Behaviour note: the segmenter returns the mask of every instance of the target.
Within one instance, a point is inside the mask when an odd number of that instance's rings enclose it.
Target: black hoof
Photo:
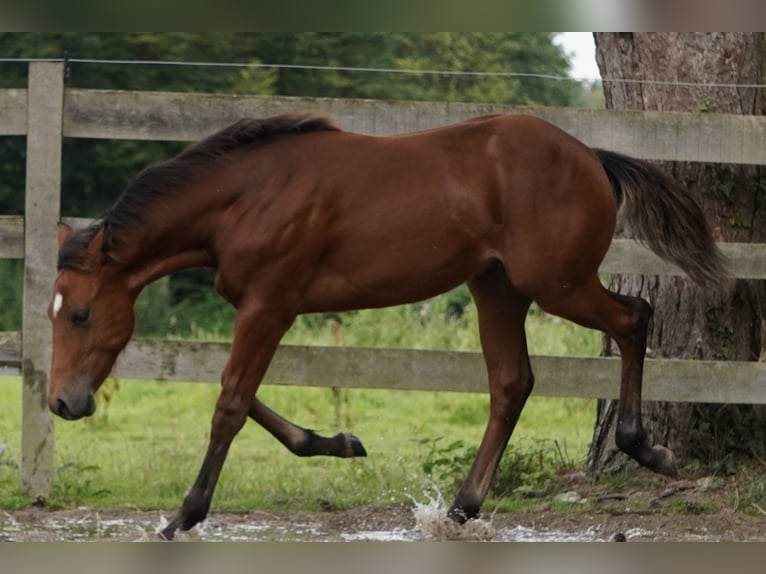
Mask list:
[[[447,514],[448,518],[461,525],[465,524],[468,521],[469,517],[463,508],[453,506],[449,509]]]
[[[471,494],[467,495],[459,493],[448,511],[447,517],[459,524],[465,524],[468,520],[478,518],[481,505],[481,500]]]
[[[348,444],[351,453],[350,457],[366,457],[367,455],[366,449],[364,447],[361,442],[356,436],[349,434],[348,436],[347,434]]]
[[[157,533],[157,536],[160,541],[174,541],[175,528],[169,526],[163,530]]]

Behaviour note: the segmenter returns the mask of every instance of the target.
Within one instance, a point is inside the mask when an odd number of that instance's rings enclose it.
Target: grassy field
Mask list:
[[[480,394],[302,388],[264,386],[258,393],[264,402],[298,424],[328,435],[340,430],[355,432],[370,454],[364,459],[295,458],[260,427],[248,423],[235,441],[225,467],[212,505],[219,509],[312,509],[328,503],[336,507],[404,501],[410,496],[421,499],[433,480],[449,497],[467,469],[486,424],[488,396]],[[207,444],[209,423],[218,390],[215,384],[164,383],[108,380],[95,417],[74,423],[57,420],[55,424],[55,481],[48,505],[63,508],[82,506],[102,508],[175,509],[192,483]],[[297,323],[284,342],[295,343],[401,346],[405,347],[478,349],[472,306],[467,306],[462,316],[445,320],[441,300],[415,308],[394,308]],[[506,453],[499,493],[536,480],[558,468],[583,462],[591,436],[596,404],[589,400],[539,398],[531,397]],[[19,490],[18,471],[20,456],[20,379],[0,376],[0,508],[22,507],[30,502]],[[596,355],[600,336],[537,312],[531,313],[528,330],[532,354]],[[487,509],[501,506],[500,497],[488,501]],[[414,311],[421,320],[411,320]]]

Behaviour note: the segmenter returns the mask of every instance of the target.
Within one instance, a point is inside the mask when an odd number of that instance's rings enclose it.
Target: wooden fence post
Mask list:
[[[47,317],[47,307],[56,270],[57,246],[56,224],[60,216],[61,158],[65,64],[50,62],[36,62],[29,65],[26,180],[24,230],[24,286],[22,340],[22,439],[21,482],[23,490],[32,497],[48,496],[51,487],[53,466],[53,422],[47,403],[48,373],[52,351],[51,330]]]

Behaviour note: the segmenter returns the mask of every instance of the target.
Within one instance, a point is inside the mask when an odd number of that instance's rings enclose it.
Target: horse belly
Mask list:
[[[451,228],[431,229],[421,226],[412,226],[405,230],[395,225],[390,231],[376,237],[364,234],[349,238],[326,253],[309,291],[303,312],[334,311],[389,306],[422,300],[444,292],[464,282],[474,275],[485,265],[486,255],[478,243]]]

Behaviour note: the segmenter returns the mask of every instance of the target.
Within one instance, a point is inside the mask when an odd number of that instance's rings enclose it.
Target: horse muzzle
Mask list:
[[[80,397],[62,397],[64,396],[52,397],[49,401],[49,409],[56,415],[66,420],[76,420],[93,415],[96,409],[95,399],[92,393],[88,393]]]

